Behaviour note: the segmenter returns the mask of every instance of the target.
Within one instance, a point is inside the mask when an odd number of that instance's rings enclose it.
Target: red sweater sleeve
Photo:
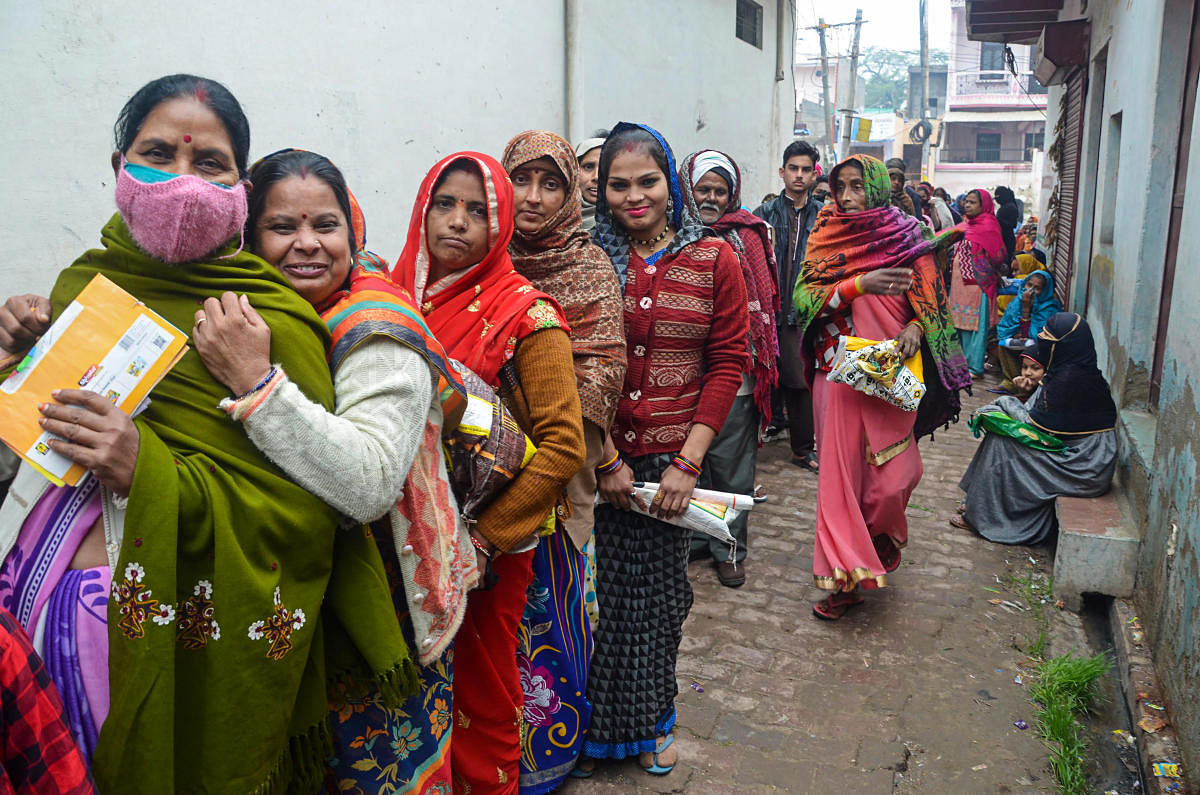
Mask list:
[[[747,293],[738,257],[727,243],[721,240],[714,266],[713,291],[713,311],[710,332],[705,344],[705,371],[699,403],[693,417],[693,423],[702,423],[720,432],[750,362],[747,347],[748,323]]]

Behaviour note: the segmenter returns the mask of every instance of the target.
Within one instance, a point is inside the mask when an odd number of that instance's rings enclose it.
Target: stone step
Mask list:
[[[1056,501],[1059,533],[1054,565],[1054,592],[1070,610],[1077,611],[1081,608],[1083,593],[1094,593],[1126,598],[1133,594],[1141,538],[1123,507],[1119,488],[1114,488],[1103,496],[1091,498],[1058,497]]]

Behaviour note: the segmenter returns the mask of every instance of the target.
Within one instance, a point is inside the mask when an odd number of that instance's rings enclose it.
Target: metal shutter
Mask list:
[[[1063,306],[1069,308],[1068,299],[1073,268],[1074,242],[1078,184],[1078,174],[1082,144],[1083,122],[1086,88],[1086,69],[1078,69],[1066,80],[1066,117],[1062,133],[1062,168],[1059,174],[1059,187],[1056,238],[1052,263],[1056,296]]]

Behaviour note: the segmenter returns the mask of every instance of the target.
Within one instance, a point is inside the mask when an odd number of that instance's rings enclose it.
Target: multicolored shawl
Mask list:
[[[395,539],[395,549],[412,548],[413,554],[399,558],[408,608],[416,637],[432,641],[419,647],[419,662],[428,666],[445,651],[462,621],[468,591],[478,579],[476,556],[451,500],[444,455],[441,447],[442,427],[427,418],[422,440],[395,508],[405,520],[402,536]],[[466,403],[466,389],[462,377],[430,331],[411,297],[389,279],[387,262],[371,252],[359,251],[349,277],[349,288],[334,293],[318,308],[333,338],[328,355],[331,372],[335,374],[346,357],[360,344],[374,337],[387,337],[419,353],[439,375],[438,393],[445,417],[460,415]]]
[[[528,279],[515,271],[507,249],[515,228],[512,185],[501,164],[489,156],[474,152],[453,153],[434,165],[421,184],[411,217],[407,241],[392,273],[393,280],[417,299],[430,329],[450,356],[462,362],[491,386],[498,389],[500,368],[511,358],[518,342],[530,333],[546,328],[569,328],[555,299],[534,289]],[[426,218],[435,185],[449,166],[462,159],[474,165],[483,180],[488,207],[488,252],[478,264],[449,275],[428,286],[430,258],[426,236]]]
[[[1038,395],[1030,412],[1031,424],[1057,435],[1085,435],[1110,430],[1115,427],[1117,412],[1108,383],[1098,368],[1093,335],[1086,320],[1074,313],[1060,312],[1049,320],[1038,335],[1038,361],[1044,362],[1046,370]]]
[[[794,295],[797,327],[808,330],[843,279],[882,268],[913,267],[915,280],[907,296],[923,332],[925,345],[939,378],[925,377],[929,390],[918,411],[914,436],[920,437],[957,418],[960,403],[957,390],[968,388],[972,382],[950,314],[946,289],[937,260],[945,257],[947,247],[962,235],[957,228],[937,234],[911,216],[890,205],[890,183],[884,163],[868,155],[854,155],[831,170],[830,181],[835,184],[839,171],[853,160],[863,171],[867,210],[845,214],[834,203],[822,208],[809,238],[806,259],[802,264]]]
[[[322,604],[343,613],[377,609],[364,593],[331,584],[331,570],[379,565],[378,551],[366,556],[368,539],[337,532],[335,511],[285,477],[217,407],[228,391],[209,374],[196,352],[188,352],[152,392],[150,407],[137,418],[140,446],[109,610],[111,706],[96,748],[93,769],[101,791],[122,791],[135,781],[146,791],[313,791],[322,780],[329,743],[323,630],[331,625]],[[208,261],[173,266],[152,259],[137,247],[118,213],[104,226],[101,249],[92,249],[61,273],[50,296],[56,316],[96,274],[103,274],[179,328],[190,328],[198,301],[232,289],[247,295],[272,329],[272,356],[309,397],[331,408],[334,394],[324,353],[329,334],[314,311],[269,264],[231,244]],[[392,657],[393,674],[405,681],[416,674],[400,647]]]
[[[684,199],[680,186],[675,159],[672,150],[660,133],[647,125],[620,121],[613,128],[602,149],[600,160],[601,165],[598,176],[599,191],[596,209],[596,224],[591,233],[592,239],[609,256],[623,289],[628,268],[630,248],[629,237],[614,219],[607,201],[605,189],[611,157],[606,156],[606,151],[613,146],[618,133],[635,128],[641,129],[649,133],[658,141],[666,155],[669,189],[667,208],[668,221],[676,233],[671,243],[661,252],[660,256],[670,256],[690,244],[711,233],[707,228],[683,216]]]
[[[562,307],[568,323],[583,417],[607,432],[615,414],[626,370],[626,358],[620,288],[609,257],[592,242],[582,225],[580,184],[581,178],[574,151],[566,140],[549,131],[526,131],[514,137],[507,146],[501,161],[509,174],[522,165],[542,157],[552,158],[566,183],[566,200],[560,209],[544,221],[540,228],[529,234],[516,229],[509,250],[515,269],[538,289],[554,297]]]
[[[696,159],[714,154],[722,156],[733,170],[727,212],[708,226],[728,241],[738,254],[747,291],[752,360],[751,365],[755,380],[754,395],[762,429],[769,427],[771,416],[771,390],[778,382],[778,344],[776,317],[780,310],[780,301],[777,268],[769,224],[741,207],[740,198],[741,177],[737,164],[727,155],[716,150],[703,150],[687,156],[683,161],[679,173],[684,192],[684,213],[693,223],[700,224],[699,209],[691,190],[702,175],[696,168]]]
[[[999,268],[1008,261],[1008,250],[1005,244],[1000,224],[994,213],[994,202],[989,192],[983,189],[974,189],[975,193],[980,197],[981,211],[974,217],[967,217],[955,227],[963,231],[964,244],[969,247],[967,256],[959,256],[955,258],[965,284],[979,286],[988,296],[994,306],[999,288]]]

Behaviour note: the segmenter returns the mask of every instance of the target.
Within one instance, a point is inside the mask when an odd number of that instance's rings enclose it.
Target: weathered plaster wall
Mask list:
[[[1200,674],[1200,439],[1195,438],[1200,402],[1200,240],[1200,190],[1193,190],[1186,201],[1165,347],[1161,395],[1157,406],[1148,406],[1147,386],[1154,353],[1171,198],[1177,155],[1189,28],[1178,23],[1190,10],[1193,0],[1149,0],[1133,3],[1108,1],[1088,4],[1092,27],[1092,76],[1086,109],[1072,308],[1085,310],[1096,336],[1100,365],[1110,379],[1121,413],[1120,476],[1142,534],[1136,598],[1167,693],[1184,752],[1184,764],[1193,770],[1200,768],[1200,709],[1195,696]],[[1187,184],[1200,186],[1200,122],[1194,122]],[[1106,207],[1116,208],[1110,235],[1102,228]],[[1120,140],[1118,146],[1113,118],[1120,113]]]
[[[1140,615],[1148,619],[1149,636],[1170,697],[1173,720],[1181,736],[1185,763],[1191,771],[1200,770],[1200,704],[1196,703],[1200,679],[1200,455],[1200,438],[1196,434],[1200,408],[1200,248],[1200,190],[1191,190],[1185,203],[1182,224],[1183,234],[1177,260],[1160,401],[1148,489],[1150,494],[1138,581]],[[1200,112],[1193,124],[1187,183],[1200,187]]]
[[[1085,148],[1095,147],[1097,170],[1089,172],[1087,150],[1080,180],[1081,203],[1076,236],[1076,276],[1072,304],[1080,307],[1090,288],[1089,319],[1108,332],[1097,336],[1099,360],[1106,366],[1119,406],[1145,408],[1147,380],[1153,351],[1172,182],[1179,129],[1188,29],[1173,23],[1188,0],[1149,0],[1133,4],[1111,2],[1091,4],[1092,55],[1108,50],[1104,81],[1094,80],[1089,85],[1084,134]],[[1106,210],[1115,220],[1110,234],[1102,227]],[[1162,46],[1147,46],[1147,42],[1160,42]]]

